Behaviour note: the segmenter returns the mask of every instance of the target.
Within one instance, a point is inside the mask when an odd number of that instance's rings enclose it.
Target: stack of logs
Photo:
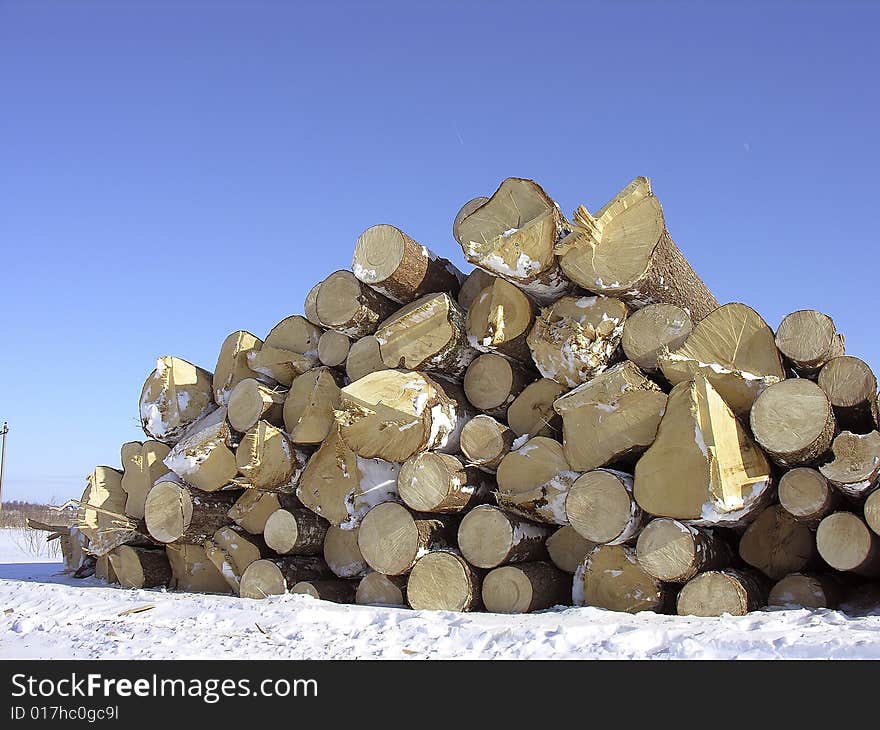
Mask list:
[[[228,335],[212,373],[176,357],[162,357],[142,388],[139,413],[148,440],[122,446],[122,468],[97,467],[80,502],[78,522],[99,576],[126,586],[234,593],[254,599],[293,591],[332,601],[462,611],[525,612],[568,604],[697,615],[741,614],[769,605],[835,608],[880,574],[880,444],[877,380],[866,362],[845,354],[843,337],[828,316],[810,309],[791,313],[774,332],[756,311],[741,303],[720,305],[674,244],[648,180],[638,177],[595,214],[580,206],[569,221],[538,183],[510,177],[492,195],[468,201],[454,219],[453,234],[474,269],[467,276],[393,225],[371,226],[357,240],[351,271],[335,271],[307,294],[303,315],[285,317],[262,339],[244,330]]]

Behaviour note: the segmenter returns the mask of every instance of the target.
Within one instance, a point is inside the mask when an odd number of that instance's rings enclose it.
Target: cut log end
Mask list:
[[[836,512],[822,519],[816,534],[816,543],[820,556],[835,570],[869,576],[880,575],[880,544],[877,537],[859,516],[848,512]]]
[[[419,558],[412,570],[407,583],[407,600],[411,608],[421,610],[469,611],[481,608],[481,590],[482,576],[461,557],[451,552],[441,551],[433,551]]]
[[[808,526],[796,520],[784,509],[779,505],[774,505],[764,510],[749,526],[740,541],[739,548],[740,557],[749,565],[759,570],[773,580],[778,580],[788,574],[802,571],[809,568],[814,561],[816,553],[815,540],[812,532]]]
[[[406,588],[407,580],[405,576],[387,576],[378,572],[370,572],[362,578],[358,584],[355,601],[359,605],[390,606],[406,606]]]
[[[692,331],[693,324],[687,311],[673,304],[652,304],[636,311],[627,318],[623,330],[621,343],[627,358],[644,371],[654,373],[659,371],[659,356],[666,350],[673,351],[682,346]]]
[[[837,609],[841,600],[841,582],[832,575],[805,573],[794,573],[784,577],[775,584],[770,591],[767,605],[788,608],[827,609]]]
[[[490,473],[495,473],[501,460],[510,450],[516,435],[512,430],[492,417],[487,415],[481,414],[470,420],[465,424],[461,432],[460,445],[463,454],[470,464]]]
[[[868,433],[880,427],[880,414],[878,414],[878,385],[876,377],[867,363],[853,356],[841,356],[830,360],[819,373],[818,384],[827,394],[841,428],[860,434]]]
[[[341,366],[345,363],[350,351],[351,342],[347,336],[338,332],[332,330],[328,330],[322,334],[318,343],[318,357],[320,361],[324,366],[333,367]]]
[[[458,528],[458,544],[463,556],[473,566],[486,569],[494,568],[505,563],[541,560],[546,557],[545,540],[555,531],[551,527],[527,522],[490,505],[483,505],[472,509],[463,519]]]
[[[572,485],[565,500],[565,512],[571,526],[586,539],[595,543],[620,544],[635,538],[644,521],[644,515],[632,496],[632,476],[609,470],[597,470],[581,475]]]
[[[781,506],[795,518],[809,524],[817,523],[835,507],[838,501],[838,494],[830,485],[827,479],[817,470],[805,467],[799,467],[785,473],[780,480],[778,487],[778,496]]]
[[[553,404],[566,391],[566,387],[548,378],[541,378],[528,386],[516,397],[509,407],[507,413],[508,424],[517,436],[529,435],[554,437],[562,433],[562,418],[554,411]]]
[[[487,611],[495,613],[516,614],[545,609],[568,602],[569,578],[550,563],[542,562],[534,562],[496,568],[487,574],[482,585],[482,599]]]
[[[814,378],[829,360],[845,355],[844,337],[837,332],[833,319],[815,310],[799,310],[784,317],[776,333],[776,344],[781,353],[801,376]]]
[[[675,583],[683,583],[688,581],[701,571],[722,569],[729,566],[733,554],[728,546],[712,532],[688,525],[676,520],[665,518],[652,520],[639,535],[636,550],[637,559],[642,567],[651,575],[660,580]]]
[[[702,572],[686,584],[678,595],[677,614],[707,617],[717,617],[727,614],[734,616],[741,616],[765,606],[767,602],[767,588],[763,579],[757,575],[736,570]]]
[[[582,537],[569,524],[558,528],[552,535],[548,537],[545,546],[552,562],[562,571],[571,574],[575,572],[586,556],[596,545]]]
[[[646,572],[639,564],[633,549],[626,546],[597,545],[586,557],[575,573],[572,594],[574,606],[592,606],[631,613],[646,611],[663,612],[667,598],[662,583]]]
[[[423,517],[394,502],[388,502],[376,506],[368,512],[361,522],[358,534],[358,545],[365,561],[376,571],[388,575],[400,575],[409,571],[421,553],[432,548],[445,547],[448,543],[448,524],[438,517]]]

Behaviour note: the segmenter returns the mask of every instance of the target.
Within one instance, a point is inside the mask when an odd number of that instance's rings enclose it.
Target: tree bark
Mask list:
[[[473,568],[460,556],[452,551],[442,550],[434,550],[420,557],[414,566],[407,582],[407,600],[411,608],[418,610],[473,611],[482,608],[481,588],[484,571]]]
[[[473,566],[485,569],[495,568],[503,564],[545,560],[547,556],[545,542],[554,531],[552,527],[525,521],[494,506],[482,505],[470,511],[462,520],[458,529],[458,545],[464,558]]]
[[[511,614],[532,612],[570,603],[570,577],[548,562],[529,562],[495,568],[488,573],[482,583],[482,599],[487,611],[494,613],[502,613]]]
[[[636,546],[636,555],[639,563],[646,572],[659,580],[672,583],[685,583],[701,572],[725,569],[731,565],[733,552],[728,544],[712,531],[690,525],[668,518],[659,518],[651,521],[640,534]]]

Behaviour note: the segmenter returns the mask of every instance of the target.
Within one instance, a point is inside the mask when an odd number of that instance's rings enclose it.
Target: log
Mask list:
[[[328,330],[321,335],[318,346],[318,356],[320,361],[324,366],[331,367],[344,366],[350,350],[351,342],[347,336],[333,330]]]
[[[137,441],[124,443],[121,449],[121,461],[123,468],[123,475],[121,479],[121,488],[126,492],[125,513],[136,519],[142,518],[144,513],[144,503],[147,494],[157,479],[167,474],[169,470],[163,461],[170,451],[168,446],[153,439],[142,442]]]
[[[554,201],[534,181],[518,178],[506,178],[490,198],[462,217],[458,225],[458,233],[465,258],[471,263],[498,277],[505,278],[521,288],[539,303],[548,304],[574,288],[560,270],[554,251],[555,244],[568,232],[568,225]]]
[[[248,364],[248,357],[249,353],[260,350],[263,344],[262,340],[247,331],[240,330],[230,334],[223,342],[214,371],[212,384],[215,403],[223,406],[227,405],[231,392],[240,381],[247,378],[268,379],[267,377],[251,370]]]
[[[317,358],[319,341],[324,331],[322,327],[310,321],[305,317],[298,315],[290,315],[279,322],[269,331],[262,346],[275,348],[292,352],[313,358]]]
[[[188,544],[170,544],[165,546],[165,552],[171,567],[172,576],[169,589],[188,592],[228,594],[232,592],[225,578],[208,557],[206,550],[203,545]]]
[[[802,572],[814,566],[816,559],[816,546],[812,531],[808,526],[796,520],[784,509],[779,505],[773,505],[762,511],[746,530],[739,543],[739,555],[745,563],[759,570],[773,580],[778,580],[790,573]]]
[[[600,469],[583,474],[575,480],[567,494],[565,502],[565,512],[567,520],[576,531],[588,540],[597,543],[617,545],[629,542],[636,537],[648,518],[638,506],[632,495],[633,480],[631,475],[608,469]]]
[[[175,446],[171,450],[164,460],[165,465],[176,475],[193,486],[205,492],[214,492],[229,486],[236,475],[238,470],[235,453],[232,449],[233,435],[226,418],[226,408],[219,408],[192,426]]]
[[[567,605],[570,598],[570,577],[548,562],[529,562],[495,568],[486,575],[482,584],[482,599],[487,611],[495,613],[515,614],[543,610],[559,605]]]
[[[192,488],[168,476],[160,479],[148,493],[145,503],[145,525],[151,537],[159,543],[184,543],[197,544],[213,536],[218,529],[230,523],[228,513],[238,495],[233,492],[206,493]]]
[[[381,322],[393,314],[396,308],[395,303],[361,282],[349,271],[342,270],[333,273],[322,282],[317,293],[315,309],[317,318],[325,327],[335,330],[355,339],[374,333]]]
[[[554,410],[562,417],[564,454],[574,470],[589,471],[602,467],[623,462],[630,463],[654,442],[661,419],[667,406],[667,396],[654,382],[646,378],[633,363],[626,361],[613,367],[586,383],[563,395],[553,403]]]
[[[354,581],[334,579],[319,579],[298,582],[290,589],[290,593],[306,595],[316,599],[344,604],[354,603],[356,589],[356,585]]]
[[[693,379],[697,373],[706,378],[738,416],[746,417],[756,398],[770,385],[786,378],[773,332],[757,312],[743,304],[731,303],[720,307],[695,325],[684,345],[674,351],[661,354],[659,364],[664,377],[673,385]]]
[[[727,614],[734,616],[742,616],[767,605],[768,589],[765,578],[759,574],[749,571],[727,569],[722,571],[710,571],[699,574],[685,585],[679,593],[677,601],[677,613],[682,616],[686,615],[708,617],[717,617]]]
[[[471,271],[465,279],[460,289],[457,299],[459,306],[466,311],[470,309],[475,298],[480,294],[482,290],[491,285],[496,278],[482,269],[476,268]]]
[[[552,527],[528,522],[491,505],[484,505],[476,507],[463,517],[458,529],[458,546],[464,558],[473,566],[485,569],[495,568],[504,564],[546,560],[547,556],[545,542],[554,531]]]
[[[370,570],[360,551],[357,542],[359,528],[343,529],[331,524],[326,534],[323,547],[323,557],[331,570],[338,578],[349,579],[360,578],[366,575]]]
[[[298,582],[328,578],[332,578],[332,574],[322,559],[314,556],[289,556],[281,558],[257,560],[247,567],[240,579],[240,595],[244,598],[262,599],[274,595],[283,595]]]
[[[412,512],[401,504],[389,502],[374,506],[362,519],[358,533],[358,546],[364,559],[371,568],[386,575],[401,575],[410,571],[418,558],[427,551],[454,545],[454,524],[448,516],[430,515]]]
[[[875,577],[880,575],[880,539],[858,515],[849,512],[837,511],[826,517],[820,522],[816,534],[816,542],[819,554],[826,563],[836,570],[843,572],[850,572],[867,577]]]
[[[402,502],[414,511],[447,514],[464,512],[476,505],[487,501],[493,484],[491,479],[474,467],[465,466],[457,456],[434,452],[420,452],[409,459],[401,466],[397,480],[398,492]]]
[[[646,572],[659,580],[672,583],[685,583],[701,572],[724,569],[730,566],[733,556],[730,546],[714,532],[667,518],[659,518],[651,521],[640,534],[636,546],[636,556],[641,566]]]
[[[799,310],[785,316],[777,329],[775,338],[777,346],[787,362],[797,373],[800,377],[815,379],[825,364],[835,358],[845,355],[845,337],[838,333],[834,321],[828,316],[815,310]]]
[[[105,555],[96,559],[95,568],[95,578],[103,581],[108,584],[119,584],[119,581],[110,561],[110,555]]]
[[[423,245],[419,244],[398,228],[381,223],[368,228],[358,238],[352,262],[352,271],[360,281],[395,302],[405,304],[433,292],[449,292],[453,297],[457,295],[464,276],[449,260],[437,256]]]
[[[114,572],[119,582],[122,587],[140,589],[167,586],[171,580],[172,575],[170,566],[164,550],[120,545],[109,554],[109,559]]]
[[[149,437],[167,444],[174,444],[191,425],[205,416],[216,407],[213,399],[212,374],[180,358],[164,356],[157,360],[156,368],[145,381],[139,403],[139,409],[142,428]]]
[[[781,381],[770,386],[756,399],[750,414],[750,425],[755,439],[774,462],[784,467],[806,466],[825,459],[829,454],[837,430],[837,426],[831,404],[823,390],[810,380],[800,378]]]
[[[575,212],[571,234],[558,243],[555,249],[563,272],[570,279],[588,291],[623,298],[637,308],[656,303],[670,303],[685,309],[696,323],[718,307],[718,302],[684,257],[669,235],[660,203],[654,195],[649,180],[644,177],[636,178],[593,216],[581,205]]]
[[[377,572],[370,572],[359,581],[354,602],[360,605],[385,606],[407,606],[406,595],[407,576],[387,576]]]
[[[781,477],[778,487],[778,496],[781,507],[798,520],[812,527],[816,527],[821,519],[834,510],[839,503],[840,493],[833,489],[827,479],[817,470],[806,467],[799,467],[787,472]]]
[[[825,609],[836,610],[842,601],[842,588],[840,580],[832,574],[810,573],[793,573],[782,578],[769,590],[768,605],[790,608]]]
[[[447,293],[433,293],[424,296],[405,306],[382,323],[375,334],[380,350],[380,355],[386,367],[441,373],[455,379],[461,378],[470,362],[477,356],[477,352],[469,345],[465,328],[465,314]]]
[[[498,487],[496,498],[501,507],[533,521],[550,524],[563,525],[569,523],[565,512],[565,500],[571,486],[580,475],[573,471],[565,458],[561,444],[547,437],[535,437],[506,455],[499,465],[496,476]]]
[[[552,535],[547,538],[545,545],[550,558],[556,567],[566,573],[573,574],[589,552],[594,548],[595,544],[585,539],[579,534],[569,524],[558,528]]]
[[[330,368],[320,367],[309,371],[296,378],[284,403],[283,416],[286,431],[293,443],[310,445],[319,444],[327,438],[334,425],[334,410],[340,406],[340,394],[341,376]]]
[[[479,196],[470,200],[464,204],[456,215],[453,222],[453,237],[460,245],[464,244],[461,232],[461,224],[464,219],[485,203],[489,201],[489,198],[485,196]],[[479,268],[475,271],[481,271]],[[486,276],[490,276],[488,273]]]
[[[322,555],[324,541],[329,525],[327,521],[308,509],[298,509],[290,510],[280,509],[269,516],[265,525],[263,535],[267,545],[279,555]]]
[[[863,435],[844,431],[835,438],[832,446],[833,460],[819,467],[821,474],[838,490],[845,495],[856,500],[862,499],[880,485],[880,434],[876,431]]]
[[[350,528],[357,527],[365,514],[375,505],[399,499],[397,488],[398,465],[378,459],[367,459],[358,456],[346,446],[335,430],[310,458],[297,489],[297,495],[305,506],[335,525]]]
[[[626,546],[596,545],[586,556],[577,569],[573,579],[572,597],[574,606],[590,606],[631,613],[645,611],[664,612],[668,599],[668,594],[663,584],[644,570],[637,561],[634,548]]]
[[[407,583],[406,598],[410,607],[417,610],[474,611],[482,608],[481,590],[483,574],[471,566],[460,556],[454,552],[443,550],[435,550],[424,555],[418,559],[409,576]]]
[[[443,384],[422,373],[383,370],[368,375],[341,389],[340,409],[335,413],[341,436],[346,444],[361,457],[370,458],[374,457],[393,462],[402,463],[419,451],[436,450],[452,453],[458,452],[461,428],[471,415],[464,400],[458,398],[451,384]]]
[[[875,534],[880,535],[880,490],[875,490],[866,500],[864,506],[864,517],[867,524]]]
[[[509,428],[490,416],[480,414],[467,422],[462,429],[460,439],[460,448],[468,463],[490,474],[494,474],[503,457],[509,452],[517,435]]]
[[[247,488],[270,491],[275,490],[292,491],[297,485],[302,472],[306,465],[309,455],[305,450],[291,444],[284,432],[265,421],[260,421],[245,434],[235,452],[237,468],[241,478],[236,480],[236,484]]]
[[[320,287],[323,282],[319,282],[310,289],[304,301],[304,314],[306,319],[311,323],[317,326],[323,326],[317,314],[317,297]]]
[[[528,385],[536,379],[533,372],[498,354],[486,353],[473,360],[468,367],[464,377],[463,388],[468,401],[476,408],[491,416],[502,419],[506,418],[508,407],[523,390]]]
[[[347,377],[353,382],[373,372],[386,369],[382,360],[378,342],[374,335],[368,335],[357,340],[351,345],[345,365]]]
[[[822,369],[818,377],[818,384],[825,392],[831,402],[836,417],[842,429],[861,434],[868,433],[880,427],[880,414],[878,414],[878,386],[876,377],[869,366],[862,360],[848,355],[831,359]]]
[[[139,535],[136,529],[136,521],[126,516],[125,511],[127,495],[122,486],[123,473],[108,466],[97,466],[93,472],[87,476],[87,484],[78,506],[75,522],[75,526],[87,540],[86,552],[96,557],[107,555],[118,546],[137,539]]]
[[[241,577],[249,565],[258,560],[268,557],[271,553],[266,543],[261,536],[247,533],[243,530],[225,526],[216,531],[211,539],[206,540],[203,546],[207,557],[236,595],[240,594],[240,583]]]
[[[575,387],[590,380],[608,368],[619,356],[622,333],[627,314],[627,308],[623,301],[615,298],[590,296],[582,297],[567,296],[560,299],[542,311],[528,335],[527,341],[534,362],[542,375],[570,388]]]
[[[259,350],[253,350],[248,353],[247,359],[248,365],[253,373],[269,378],[277,382],[279,386],[289,387],[297,377],[319,365],[318,356],[305,355],[286,349],[265,345]]]
[[[256,490],[245,490],[230,508],[227,514],[232,521],[244,530],[252,534],[263,534],[266,520],[275,511],[281,508],[294,509],[303,506],[295,495],[272,492],[264,492]]]
[[[685,343],[693,328],[693,324],[687,311],[673,304],[658,303],[649,305],[630,314],[625,321],[621,341],[621,345],[627,358],[645,372],[656,374],[660,371],[659,358],[664,351],[675,351]]]
[[[252,378],[246,378],[238,383],[230,394],[227,410],[227,420],[234,430],[241,433],[247,432],[261,421],[265,421],[275,426],[281,426],[283,422],[283,406],[288,393],[286,389],[275,386],[269,386]]]
[[[634,496],[640,507],[651,515],[694,521],[703,526],[744,524],[768,502],[771,493],[772,477],[769,462],[707,379],[698,372],[695,380],[675,386],[669,396],[666,411],[660,423],[656,440],[636,464],[634,478]]]
[[[538,311],[536,306],[522,290],[502,278],[493,278],[489,284],[475,295],[467,311],[466,326],[467,339],[472,347],[484,352],[496,352],[514,360],[525,363],[531,363],[531,354],[527,341],[527,337],[535,321]]]
[[[514,400],[507,409],[507,423],[517,436],[536,436],[555,437],[562,434],[562,418],[554,411],[553,404],[568,389],[554,381],[544,377],[527,386]]]

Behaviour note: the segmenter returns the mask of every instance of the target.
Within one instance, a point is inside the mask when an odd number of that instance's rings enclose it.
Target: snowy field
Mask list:
[[[743,617],[711,619],[662,616],[646,613],[633,616],[589,608],[571,608],[515,617],[486,614],[462,614],[337,605],[291,595],[258,601],[222,596],[170,593],[159,590],[127,590],[109,586],[95,579],[77,580],[60,575],[61,564],[44,555],[33,556],[33,547],[14,530],[0,530],[0,658],[188,658],[339,658],[749,658],[880,658],[880,614],[853,618],[836,611],[770,610]]]

